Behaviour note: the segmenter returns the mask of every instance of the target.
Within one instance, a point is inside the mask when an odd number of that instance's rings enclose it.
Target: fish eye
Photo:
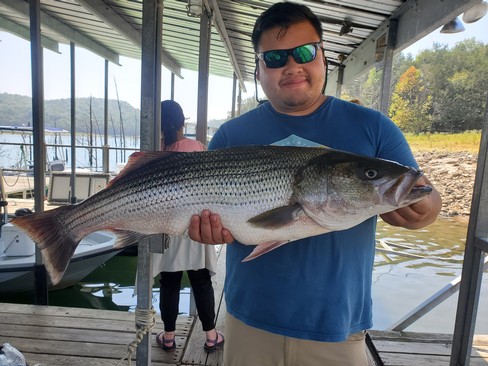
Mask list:
[[[377,177],[378,175],[378,171],[374,169],[370,168],[366,169],[365,169],[364,173],[367,178],[369,179],[373,179]]]

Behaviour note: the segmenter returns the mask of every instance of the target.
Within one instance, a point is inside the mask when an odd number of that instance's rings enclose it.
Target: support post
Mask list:
[[[32,83],[32,115],[34,158],[34,208],[36,212],[44,212],[45,182],[46,152],[45,146],[44,121],[43,52],[41,45],[41,33],[40,0],[30,0],[30,17],[31,61]],[[34,301],[36,305],[48,305],[48,294],[47,275],[45,267],[42,261],[40,249],[36,247],[34,272],[35,290],[35,297]]]
[[[206,8],[204,7],[200,20],[200,31],[199,54],[198,88],[197,122],[196,133],[196,139],[206,145],[207,143],[207,127],[208,105],[208,94],[209,72],[209,65],[211,22],[211,17]]]
[[[450,366],[468,366],[470,362],[472,346],[479,300],[483,271],[483,263],[487,246],[485,244],[488,237],[488,190],[484,187],[488,182],[488,98],[487,98],[480,145],[474,188],[463,263],[462,273],[453,339]]]
[[[140,145],[142,151],[159,150],[160,144],[161,128],[160,124],[161,110],[160,104],[161,96],[161,68],[162,34],[163,0],[144,0],[143,6],[142,47],[141,76],[141,118]],[[148,311],[152,308],[152,278],[150,244],[153,237],[140,241],[138,249],[137,296],[137,310]],[[151,334],[149,331],[138,346],[136,362],[137,366],[147,366],[151,364]]]
[[[392,72],[394,51],[396,44],[397,31],[398,23],[396,20],[390,20],[388,29],[388,33],[386,47],[384,51],[383,60],[383,69],[381,83],[380,110],[383,114],[388,115],[389,104],[390,100],[391,88],[391,78]]]

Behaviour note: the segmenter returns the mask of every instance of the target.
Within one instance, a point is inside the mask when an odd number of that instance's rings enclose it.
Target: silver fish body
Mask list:
[[[79,241],[91,232],[99,230],[112,230],[119,236],[118,245],[122,246],[144,235],[160,233],[180,236],[187,230],[191,216],[207,209],[220,215],[223,224],[240,243],[258,246],[248,259],[254,258],[288,242],[337,230],[343,230],[356,225],[372,216],[394,210],[420,200],[431,191],[430,187],[414,187],[422,172],[390,161],[366,157],[327,148],[282,147],[276,146],[247,146],[205,152],[183,153],[153,152],[133,154],[124,170],[103,190],[78,204],[14,219],[12,222],[25,230],[39,246],[53,283],[60,280]]]

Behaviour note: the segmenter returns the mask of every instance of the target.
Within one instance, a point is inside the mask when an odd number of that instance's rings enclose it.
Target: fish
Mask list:
[[[41,250],[43,261],[53,284],[60,281],[78,244],[86,235],[99,230],[113,231],[117,237],[114,247],[121,248],[152,234],[184,235],[188,228],[191,216],[209,210],[220,215],[222,224],[240,243],[257,247],[243,261],[252,260],[281,246],[299,239],[353,227],[371,217],[409,205],[422,199],[432,191],[432,187],[416,184],[423,173],[418,169],[387,160],[359,155],[326,147],[256,146],[235,147],[202,152],[136,152],[131,155],[124,169],[100,191],[79,203],[12,219],[12,223],[25,231]]]

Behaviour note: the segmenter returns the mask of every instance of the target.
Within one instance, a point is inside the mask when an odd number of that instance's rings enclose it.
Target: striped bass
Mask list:
[[[60,281],[77,246],[83,237],[97,230],[111,230],[117,235],[116,247],[121,248],[147,235],[163,233],[182,236],[188,228],[191,216],[209,210],[220,215],[223,226],[228,229],[240,243],[258,246],[245,260],[250,260],[294,240],[352,227],[375,215],[385,213],[418,201],[432,191],[429,186],[415,186],[422,174],[419,170],[386,160],[362,156],[329,148],[309,147],[249,146],[202,152],[137,152],[131,155],[125,168],[102,190],[80,203],[13,219],[12,223],[23,229],[41,249],[44,263],[54,285]]]

